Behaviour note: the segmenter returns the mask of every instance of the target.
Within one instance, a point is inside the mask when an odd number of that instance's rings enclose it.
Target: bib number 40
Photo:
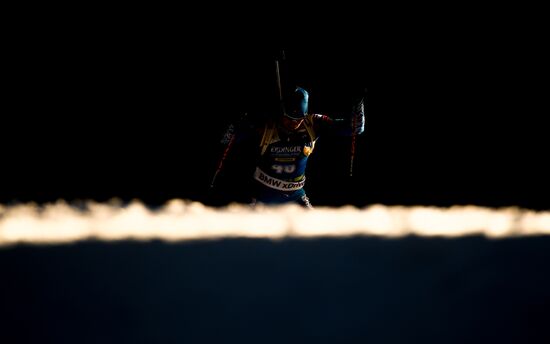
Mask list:
[[[271,167],[277,174],[280,174],[285,173],[289,174],[293,173],[296,169],[296,166],[294,165],[282,165],[276,164]]]

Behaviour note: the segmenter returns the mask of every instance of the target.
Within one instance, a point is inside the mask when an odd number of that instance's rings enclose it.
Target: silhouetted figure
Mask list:
[[[360,100],[353,108],[346,118],[334,119],[326,115],[309,113],[308,109],[309,93],[301,87],[294,87],[292,92],[284,97],[281,114],[274,117],[253,118],[245,117],[238,124],[230,126],[224,136],[222,142],[226,147],[221,161],[216,172],[213,182],[222,168],[223,160],[229,155],[237,155],[237,159],[243,164],[251,163],[250,179],[237,187],[239,194],[244,195],[244,201],[253,204],[261,203],[266,204],[276,204],[295,203],[311,208],[311,204],[304,189],[306,181],[306,167],[308,158],[315,148],[315,144],[319,137],[327,133],[346,136],[353,136],[363,133],[365,126],[364,99]],[[352,144],[352,160],[354,148]]]

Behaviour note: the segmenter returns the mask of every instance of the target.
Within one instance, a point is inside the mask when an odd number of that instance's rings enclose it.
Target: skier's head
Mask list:
[[[296,87],[293,92],[287,95],[284,99],[284,116],[294,120],[298,120],[303,119],[306,115],[308,111],[308,101],[309,95],[307,91],[300,87]]]

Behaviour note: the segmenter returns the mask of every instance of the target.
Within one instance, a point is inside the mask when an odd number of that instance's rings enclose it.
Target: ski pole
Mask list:
[[[234,141],[234,135],[232,135],[232,136],[224,151],[222,156],[218,164],[218,166],[215,172],[210,185],[210,190],[214,189],[215,182],[220,171],[222,170],[224,162],[231,148]]]
[[[352,130],[351,147],[350,166],[350,177],[354,176],[353,175],[353,169],[355,152],[356,140],[356,135],[355,131],[356,123],[356,116],[353,116],[352,122],[353,132]]]

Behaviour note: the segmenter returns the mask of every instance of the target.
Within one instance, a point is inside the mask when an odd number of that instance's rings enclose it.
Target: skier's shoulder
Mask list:
[[[264,115],[251,113],[253,114],[247,114],[241,118],[239,122],[236,126],[236,131],[238,136],[241,136],[241,138],[255,138],[262,135],[266,127],[271,123],[272,119],[269,117]]]

